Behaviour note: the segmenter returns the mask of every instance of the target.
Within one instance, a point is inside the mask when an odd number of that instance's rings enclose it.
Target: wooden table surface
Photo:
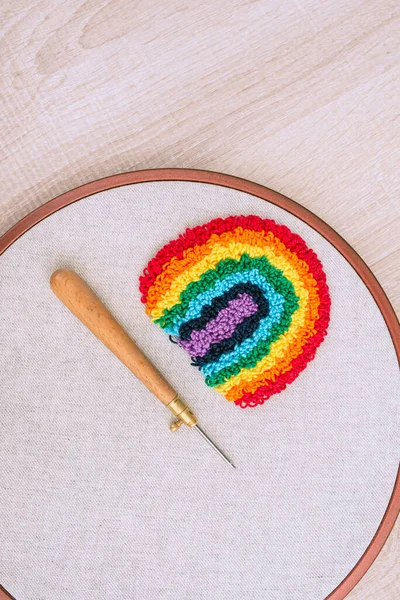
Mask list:
[[[323,218],[355,248],[375,273],[396,309],[400,309],[399,143],[398,97],[395,84],[399,81],[399,12],[396,0],[248,0],[192,0],[1,0],[1,92],[0,109],[1,163],[0,234],[31,210],[64,191],[97,178],[129,170],[165,167],[188,167],[221,171],[254,180],[293,198]],[[400,596],[400,529],[399,522],[376,562],[348,598],[352,600],[397,600]]]

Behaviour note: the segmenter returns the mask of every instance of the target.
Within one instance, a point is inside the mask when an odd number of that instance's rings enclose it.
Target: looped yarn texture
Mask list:
[[[232,216],[224,219],[220,218],[187,230],[176,239],[165,245],[148,264],[140,278],[140,289],[147,314],[176,342],[190,354],[192,361],[204,375],[207,384],[241,407],[252,407],[262,404],[272,395],[281,391],[294,380],[313,358],[327,331],[330,311],[330,297],[323,268],[314,251],[307,247],[303,239],[275,221],[252,216]]]

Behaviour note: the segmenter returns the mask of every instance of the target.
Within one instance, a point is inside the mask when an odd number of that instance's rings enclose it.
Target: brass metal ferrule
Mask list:
[[[177,417],[177,421],[171,424],[170,429],[172,431],[176,431],[183,423],[190,427],[194,427],[197,423],[197,419],[180,397],[176,396],[167,406],[172,413]]]

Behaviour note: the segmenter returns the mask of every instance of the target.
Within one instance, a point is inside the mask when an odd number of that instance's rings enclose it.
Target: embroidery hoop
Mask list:
[[[4,252],[11,244],[32,227],[48,216],[68,205],[95,193],[130,184],[152,181],[190,181],[215,184],[240,191],[246,192],[280,207],[302,220],[316,230],[342,254],[359,275],[375,300],[384,318],[399,357],[400,353],[400,333],[397,318],[384,292],[371,272],[359,256],[338,234],[311,212],[278,193],[248,181],[227,175],[202,171],[173,169],[142,171],[117,175],[87,184],[60,196],[40,207],[19,222],[0,239],[0,253]],[[342,600],[362,577],[375,559],[385,542],[393,526],[400,508],[400,479],[398,475],[387,509],[378,529],[368,548],[353,569],[336,589],[328,596],[329,600]]]

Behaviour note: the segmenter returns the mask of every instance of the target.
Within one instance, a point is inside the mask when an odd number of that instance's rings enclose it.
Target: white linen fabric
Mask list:
[[[152,182],[121,187],[88,197],[50,216],[17,240],[0,259],[1,384],[0,581],[19,600],[258,600],[322,600],[341,582],[365,551],[381,520],[392,492],[398,464],[400,420],[398,367],[392,342],[380,311],[364,283],[338,251],[308,225],[283,210],[246,193],[210,184],[182,182]],[[188,227],[233,214],[256,214],[288,225],[316,251],[324,266],[333,302],[329,331],[316,356],[294,383],[259,408],[242,410],[206,386],[184,350],[170,343],[167,336],[147,317],[138,292],[138,276],[156,250]],[[49,275],[60,266],[74,268],[85,278],[127,330],[191,406],[205,430],[238,465],[232,470],[190,429],[169,433],[169,413],[62,305],[49,289]]]

